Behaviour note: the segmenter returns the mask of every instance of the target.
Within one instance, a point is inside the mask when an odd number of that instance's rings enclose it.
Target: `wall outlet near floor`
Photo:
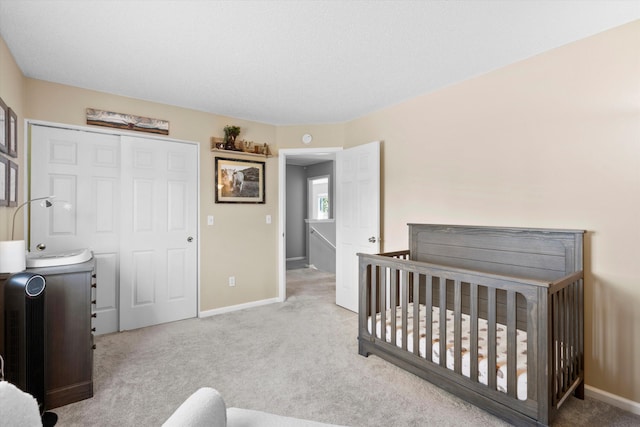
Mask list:
[[[232,287],[236,285],[236,283],[235,276],[230,276],[228,280],[228,283],[230,287]]]

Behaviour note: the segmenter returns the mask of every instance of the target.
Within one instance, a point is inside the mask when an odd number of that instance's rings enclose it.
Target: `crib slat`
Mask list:
[[[573,284],[572,284],[567,287],[568,302],[566,307],[568,324],[567,345],[567,351],[568,373],[569,383],[573,383],[575,376],[575,360],[574,356],[575,344],[575,326],[573,314],[574,307],[575,295]]]
[[[492,390],[497,390],[496,367],[496,319],[497,315],[496,310],[496,289],[488,286],[487,291],[488,328],[487,371],[487,385]]]
[[[397,327],[396,323],[397,319],[397,308],[398,304],[397,299],[397,270],[390,268],[388,270],[390,281],[390,321],[391,325],[390,330],[391,337],[390,337],[392,345],[396,345]]]
[[[446,367],[446,320],[446,294],[446,278],[442,276],[439,279],[439,350],[439,365],[445,367]]]
[[[419,284],[421,275],[417,273],[410,272],[413,291],[413,352],[415,355],[419,355],[420,341],[420,313],[419,288],[420,288]]]
[[[576,379],[580,374],[580,351],[579,353],[580,345],[580,323],[579,319],[580,303],[580,293],[579,282],[575,282],[572,286],[574,290],[575,294],[574,306],[573,308],[572,315],[574,319],[575,331],[574,343],[575,347],[574,349],[575,355],[574,364],[574,368],[576,372]]]
[[[575,320],[576,328],[576,339],[575,337],[576,355],[575,365],[576,371],[576,376],[579,376],[583,368],[582,367],[581,354],[580,349],[584,347],[582,347],[582,325],[581,321],[582,311],[581,286],[581,279],[572,285],[575,289],[576,298],[574,310],[573,315]]]
[[[470,340],[469,344],[470,350],[470,379],[476,383],[478,380],[478,284],[470,284]]]
[[[408,336],[408,292],[409,294],[408,285],[408,272],[405,270],[398,270],[398,274],[400,275],[401,289],[401,342],[403,350],[407,350],[408,346],[407,338]]]
[[[516,292],[509,290],[507,293],[507,392],[509,396],[517,397],[517,345],[516,322],[516,315],[517,311],[516,302]]]
[[[386,268],[382,267],[379,267],[378,272],[378,277],[380,293],[379,296],[380,300],[381,326],[381,340],[386,342],[387,337],[386,332],[386,318],[387,308],[386,301],[387,283]]]
[[[371,335],[375,337],[379,337],[376,330],[376,314],[380,311],[377,306],[377,296],[379,292],[380,286],[378,279],[378,272],[380,267],[372,264],[370,271],[369,293],[370,307],[371,331]],[[384,322],[380,325],[384,328]]]
[[[566,390],[571,384],[569,372],[570,370],[570,356],[569,317],[569,301],[570,303],[569,289],[564,287],[563,292],[563,304],[562,308],[563,312],[564,329],[563,350],[563,372],[564,390]]]
[[[556,405],[560,395],[562,387],[561,378],[562,380],[561,363],[561,331],[560,308],[560,292],[559,292],[552,295],[553,336],[552,344],[554,349],[552,357],[554,369],[554,373],[553,380],[554,384],[553,391],[553,404]]]
[[[462,297],[461,284],[460,280],[455,280],[454,283],[454,371],[459,374],[461,373],[461,356],[462,352],[461,345],[462,313]]]
[[[425,288],[426,321],[425,336],[425,355],[427,360],[431,362],[432,361],[433,343],[433,336],[432,332],[433,324],[433,277],[430,275],[426,275]]]
[[[558,387],[558,399],[561,397],[566,386],[566,338],[565,334],[566,330],[566,325],[564,313],[565,301],[565,289],[558,291],[558,307],[559,313],[558,317],[559,327],[559,335],[558,339],[560,348],[559,355],[560,371]]]
[[[584,371],[584,310],[583,280],[581,277],[575,284],[577,291],[577,309],[575,314],[577,321],[577,342],[576,346],[577,358],[576,364],[578,375],[581,375]],[[576,392],[576,397],[584,399],[584,377],[583,382]]]

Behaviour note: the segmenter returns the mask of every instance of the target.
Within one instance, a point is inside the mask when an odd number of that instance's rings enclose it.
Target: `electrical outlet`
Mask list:
[[[207,220],[207,224],[210,226],[214,225],[214,216],[212,215],[208,215]]]
[[[229,286],[232,287],[236,285],[236,283],[235,276],[230,276],[228,280]]]

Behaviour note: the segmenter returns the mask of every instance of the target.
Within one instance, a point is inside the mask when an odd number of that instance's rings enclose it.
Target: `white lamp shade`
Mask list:
[[[25,240],[10,240],[8,241],[0,241],[0,273],[12,273],[24,271],[26,267],[26,255]]]

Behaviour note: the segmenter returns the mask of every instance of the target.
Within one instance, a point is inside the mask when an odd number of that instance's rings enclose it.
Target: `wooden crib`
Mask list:
[[[409,250],[375,255],[359,254],[359,353],[364,356],[374,354],[432,382],[442,388],[516,425],[549,425],[561,405],[572,392],[579,398],[584,398],[583,231],[419,224],[409,224]]]

